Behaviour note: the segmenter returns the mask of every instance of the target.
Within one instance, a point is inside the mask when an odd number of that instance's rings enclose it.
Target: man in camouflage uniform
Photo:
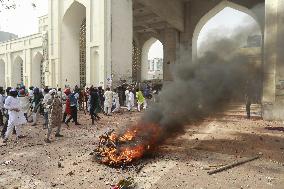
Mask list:
[[[64,136],[60,134],[61,127],[62,113],[62,105],[59,98],[58,97],[55,90],[51,90],[50,92],[51,96],[47,103],[48,113],[48,130],[47,137],[45,141],[45,142],[50,143],[50,136],[53,128],[57,127],[57,131],[55,135],[55,137],[62,137]]]

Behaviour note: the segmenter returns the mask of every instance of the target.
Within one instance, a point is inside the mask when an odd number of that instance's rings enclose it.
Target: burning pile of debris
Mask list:
[[[140,124],[133,127],[128,128],[128,129],[120,134],[115,132],[114,130],[107,132],[99,138],[99,144],[97,149],[95,150],[96,154],[96,158],[99,162],[107,165],[113,167],[122,167],[128,165],[141,158],[148,152],[154,148],[154,144],[159,140],[160,134],[160,128],[158,125],[150,124]]]

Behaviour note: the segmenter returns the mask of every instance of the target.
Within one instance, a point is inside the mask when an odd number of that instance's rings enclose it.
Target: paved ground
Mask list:
[[[43,139],[46,132],[39,123],[37,127],[26,126],[23,131],[29,136],[16,143],[11,139],[7,146],[0,146],[0,188],[82,188],[109,189],[111,184],[117,183],[120,179],[130,176],[134,178],[139,188],[150,189],[193,188],[233,188],[284,189],[284,128],[282,123],[262,121],[256,111],[252,120],[248,120],[243,117],[243,109],[239,106],[235,106],[219,118],[212,118],[205,120],[202,124],[188,126],[185,133],[173,139],[168,140],[153,156],[145,159],[143,169],[138,173],[134,170],[127,170],[113,169],[97,163],[90,154],[96,146],[98,136],[110,128],[118,128],[130,121],[134,122],[139,119],[141,113],[126,113],[103,118],[98,125],[94,126],[89,125],[90,121],[89,117],[80,113],[80,120],[84,126],[71,126],[70,130],[63,126],[64,138],[53,138],[51,144],[44,144]],[[209,176],[207,171],[221,165],[233,162],[242,158],[255,156],[260,153],[264,155],[259,159],[223,172]],[[58,168],[58,163],[63,166]]]

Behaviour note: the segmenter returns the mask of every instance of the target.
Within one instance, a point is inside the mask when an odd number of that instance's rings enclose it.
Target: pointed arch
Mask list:
[[[24,75],[24,69],[23,60],[21,56],[17,55],[14,60],[12,66],[12,76],[11,81],[12,87],[17,87],[19,85],[23,84],[24,78],[23,73]]]
[[[197,24],[193,33],[192,44],[192,58],[194,61],[197,57],[197,46],[198,37],[202,29],[207,22],[217,14],[225,8],[228,7],[239,11],[245,13],[253,18],[257,23],[261,31],[263,32],[261,29],[259,20],[258,19],[254,12],[249,9],[245,7],[229,1],[225,0],[224,0],[217,5],[201,18]]]
[[[43,56],[41,52],[36,52],[32,60],[31,71],[31,85],[35,87],[44,87],[42,86],[43,68],[43,60],[44,60]]]
[[[82,24],[86,18],[86,8],[83,4],[78,1],[73,1],[72,3],[66,11],[63,17],[62,23],[61,38],[61,68],[60,66],[61,74],[61,80],[63,83],[63,85],[70,85],[72,86],[79,85],[80,77],[82,77],[80,71],[80,57],[80,42],[83,40],[80,40],[80,31]]]
[[[150,80],[148,79],[152,79],[154,78],[149,78],[148,73],[150,69],[150,63],[148,57],[148,56],[150,49],[154,43],[158,41],[162,44],[162,42],[156,38],[152,37],[151,38],[147,40],[144,44],[142,48],[142,52],[141,65],[141,81]]]
[[[68,0],[68,2],[65,0],[66,2],[64,8],[65,6],[63,13],[63,18],[64,18],[66,14],[69,10],[70,9],[71,9],[73,5],[74,7],[75,2],[76,3],[80,4],[86,7],[87,6],[86,1],[82,0]]]

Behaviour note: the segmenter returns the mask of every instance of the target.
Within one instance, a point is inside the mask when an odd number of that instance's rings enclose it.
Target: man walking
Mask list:
[[[51,97],[48,101],[46,107],[48,110],[48,123],[47,130],[48,128],[47,137],[45,141],[46,143],[50,143],[50,136],[53,128],[57,127],[57,131],[55,135],[55,137],[62,137],[64,136],[60,134],[61,127],[62,113],[62,105],[59,98],[61,98],[56,95],[56,90],[52,89],[49,93],[51,96]]]
[[[91,117],[92,121],[92,125],[94,125],[94,121],[96,120],[97,121],[101,119],[98,115],[98,113],[100,108],[98,90],[92,87],[90,89],[90,105],[89,103],[90,108],[89,110]]]
[[[128,108],[127,106],[129,112],[130,111],[131,111],[134,106],[135,96],[134,97],[134,93],[131,89],[129,92],[128,98],[129,98]]]
[[[15,89],[11,89],[9,93],[10,95],[5,101],[4,108],[8,110],[9,118],[8,123],[8,127],[4,138],[3,143],[6,143],[8,140],[14,129],[14,128],[16,129],[16,133],[17,139],[21,138],[20,127],[22,125],[27,123],[27,121],[25,117],[23,112],[21,112],[21,108],[19,99],[17,98],[18,94],[18,91]]]
[[[119,96],[117,91],[119,90],[115,89],[113,93],[113,95],[114,107],[115,107],[113,111],[111,112],[114,113],[119,112],[120,108],[120,103]]]
[[[42,128],[47,129],[48,127],[48,119],[49,107],[52,101],[52,97],[51,92],[48,88],[45,88],[44,90],[45,96],[44,94],[44,98],[42,102],[42,103],[44,107],[44,127]]]
[[[246,107],[247,119],[250,119],[251,117],[251,111],[252,97],[253,91],[251,86],[252,86],[250,81],[247,81],[245,91],[245,103]]]
[[[109,89],[111,88],[107,88],[105,93],[104,94],[105,101],[104,104],[104,113],[108,116],[110,116],[111,112],[112,105],[113,99],[113,92]]]
[[[127,110],[130,111],[131,109],[130,102],[129,98],[130,100],[130,89],[131,88],[127,87],[125,93],[126,100],[125,103],[126,107],[127,105]]]
[[[65,123],[68,127],[70,125],[68,125],[72,118],[75,123],[75,125],[82,125],[78,123],[77,116],[78,106],[77,108],[78,104],[78,99],[79,95],[76,91],[75,89],[72,94],[71,92],[70,96],[69,94],[70,105],[71,115]]]
[[[137,105],[138,105],[137,109],[139,113],[141,110],[141,105],[143,105],[143,109],[146,109],[147,108],[147,104],[143,95],[142,91],[138,89],[137,88],[136,93]]]
[[[33,109],[32,117],[33,123],[32,121],[32,126],[35,126],[37,123],[37,119],[38,115],[40,112],[42,103],[41,103],[44,97],[42,93],[40,92],[39,88],[34,88],[33,91],[32,103]]]

